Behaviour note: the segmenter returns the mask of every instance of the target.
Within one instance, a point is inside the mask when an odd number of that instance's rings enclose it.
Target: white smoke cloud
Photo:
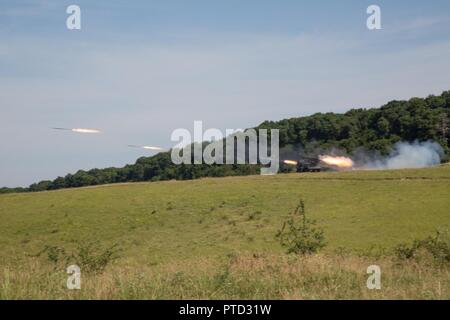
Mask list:
[[[441,157],[443,154],[443,148],[438,144],[431,141],[421,142],[415,141],[411,143],[405,142],[399,142],[395,144],[393,149],[388,157],[366,162],[363,167],[369,169],[390,169],[413,168],[421,168],[440,164]]]

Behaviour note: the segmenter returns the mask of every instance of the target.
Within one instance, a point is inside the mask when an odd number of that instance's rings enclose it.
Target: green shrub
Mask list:
[[[415,248],[414,247],[407,244],[401,244],[394,248],[394,252],[397,258],[398,258],[402,260],[410,259],[414,257]]]
[[[45,253],[47,256],[48,261],[56,265],[59,262],[64,262],[66,259],[66,253],[65,249],[57,246],[51,246],[47,245],[35,256],[40,256]]]
[[[415,240],[411,245],[405,244],[401,244],[397,246],[394,250],[396,257],[402,260],[417,258],[420,252],[424,251],[430,254],[433,258],[435,262],[440,263],[450,263],[450,233],[448,229],[442,229],[436,231],[435,235],[431,236],[421,240]]]
[[[300,200],[299,204],[294,211],[283,224],[282,228],[277,232],[276,236],[279,240],[281,245],[287,249],[287,253],[301,254],[302,255],[315,253],[324,247],[325,247],[325,238],[322,230],[315,227],[316,221],[307,219],[306,214],[304,201]]]
[[[112,246],[105,249],[100,248],[91,243],[86,245],[79,245],[75,254],[73,258],[78,265],[84,270],[88,272],[97,273],[103,272],[107,265],[111,262],[118,257],[117,254],[119,250],[117,244],[112,245]]]
[[[119,250],[117,243],[108,248],[104,249],[91,243],[86,244],[78,245],[75,250],[69,253],[66,249],[59,247],[46,245],[36,256],[40,256],[45,253],[47,256],[47,260],[55,265],[55,267],[65,267],[71,264],[76,264],[84,271],[90,273],[99,273],[103,272],[107,265],[117,258]]]

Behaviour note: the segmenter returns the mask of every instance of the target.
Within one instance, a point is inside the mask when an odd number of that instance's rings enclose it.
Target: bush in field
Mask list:
[[[435,235],[433,235],[421,240],[416,240],[411,244],[402,244],[396,247],[394,251],[397,257],[402,260],[409,259],[417,258],[420,253],[423,252],[430,254],[437,263],[450,263],[450,231],[446,229],[436,231]]]
[[[107,265],[117,258],[119,250],[117,243],[105,249],[94,245],[93,243],[86,243],[88,244],[78,245],[74,252],[68,253],[66,249],[55,246],[46,246],[35,256],[40,256],[45,253],[47,256],[48,261],[52,262],[56,266],[62,264],[66,266],[70,264],[76,264],[84,271],[90,273],[99,273],[103,272]]]
[[[65,249],[57,246],[51,246],[47,245],[35,256],[40,256],[45,253],[46,253],[47,257],[47,259],[51,262],[56,265],[59,262],[65,259],[66,254]]]
[[[325,241],[323,231],[315,227],[315,221],[307,219],[306,214],[304,201],[300,200],[299,204],[294,211],[290,214],[288,218],[283,224],[282,228],[277,232],[276,236],[279,240],[281,245],[287,249],[287,253],[301,254],[302,255],[315,253],[325,246]]]
[[[119,250],[117,244],[112,245],[112,246],[105,249],[97,247],[91,243],[92,244],[82,245],[78,246],[75,256],[73,258],[80,267],[84,270],[88,272],[99,273],[103,272],[107,265],[119,256],[117,254]]]

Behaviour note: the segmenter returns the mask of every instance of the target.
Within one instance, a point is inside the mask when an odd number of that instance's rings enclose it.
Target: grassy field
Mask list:
[[[304,298],[419,298],[450,299],[450,272],[448,266],[436,266],[427,262],[408,261],[399,264],[390,254],[396,245],[429,236],[439,227],[450,227],[450,166],[418,170],[364,171],[220,178],[185,181],[123,184],[36,193],[0,195],[0,299],[31,298]],[[324,229],[327,245],[319,255],[301,258],[286,255],[274,236],[285,218],[296,206],[300,197],[304,198],[308,216]],[[118,244],[117,258],[103,273],[83,275],[83,288],[77,292],[65,289],[65,265],[59,261],[50,262],[46,255],[35,256],[45,248],[54,247],[70,252],[90,242],[99,250]],[[372,291],[366,288],[366,267],[378,263],[383,269],[383,289]]]

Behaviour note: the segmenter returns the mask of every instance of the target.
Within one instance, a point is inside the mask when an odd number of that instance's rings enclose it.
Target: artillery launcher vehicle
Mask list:
[[[317,157],[306,157],[302,156],[295,160],[284,160],[283,163],[287,165],[296,166],[296,172],[317,172],[335,170],[349,170],[353,168],[354,164],[353,160],[351,158],[339,156],[321,155]]]
[[[282,162],[287,165],[296,166],[296,172],[317,172],[326,171],[330,170],[330,167],[329,167],[322,162],[319,158],[307,157],[299,157],[298,160],[286,160]]]

